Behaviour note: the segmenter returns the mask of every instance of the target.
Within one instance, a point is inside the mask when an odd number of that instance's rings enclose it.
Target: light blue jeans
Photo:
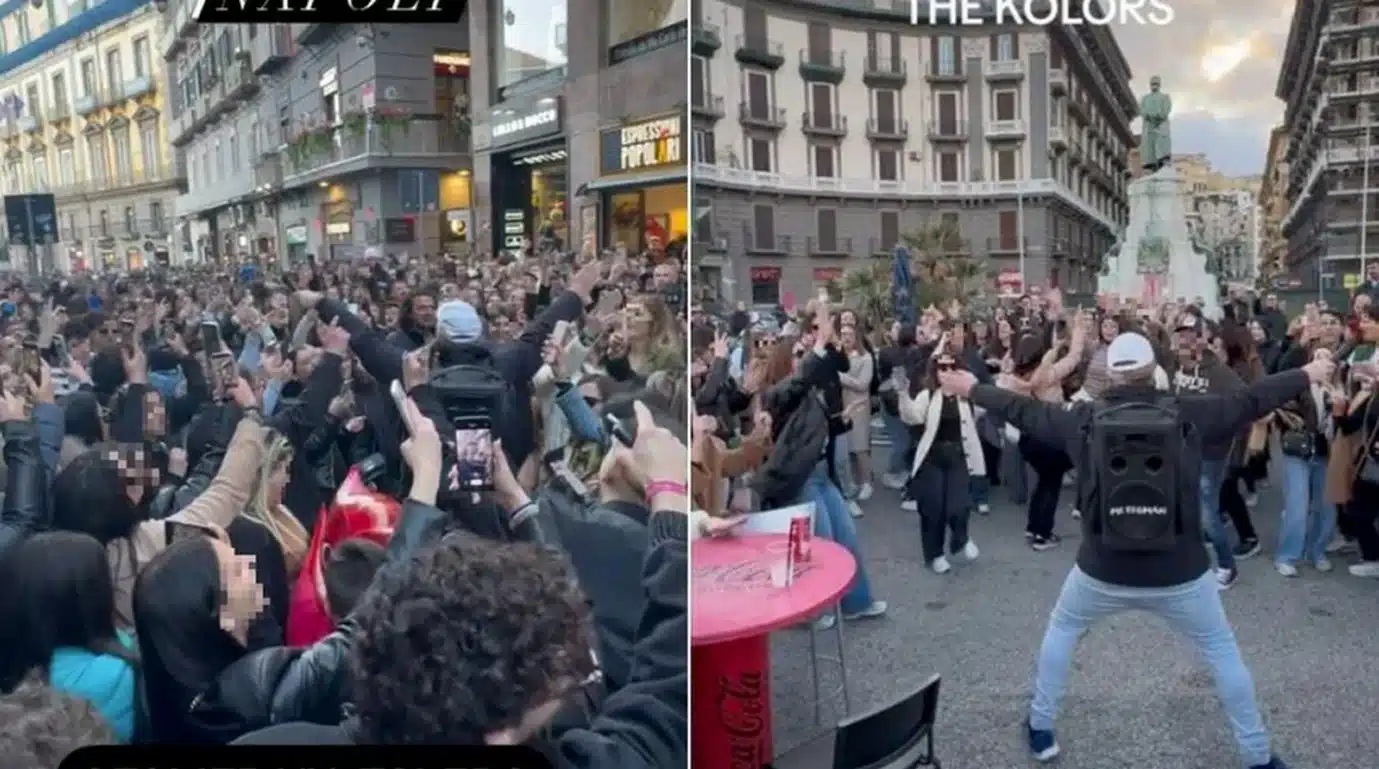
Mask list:
[[[893,475],[899,475],[908,478],[911,470],[909,449],[910,443],[910,433],[909,428],[898,415],[887,414],[883,408],[882,417],[886,433],[891,443],[887,461],[886,472]]]
[[[843,433],[835,438],[833,453],[834,469],[839,485],[839,489],[846,500],[855,500],[860,489],[854,478],[851,461],[851,433]]]
[[[1326,503],[1324,498],[1327,461],[1324,457],[1303,458],[1283,456],[1284,487],[1284,505],[1275,562],[1292,565],[1301,560],[1314,563],[1326,557],[1325,549],[1333,537],[1336,525],[1336,509],[1334,505]]]
[[[1236,566],[1229,534],[1221,517],[1220,504],[1221,489],[1224,482],[1225,466],[1224,460],[1202,460],[1200,469],[1199,488],[1202,524],[1216,555],[1216,565],[1220,568],[1231,569]]]
[[[1258,709],[1252,677],[1244,663],[1232,629],[1225,614],[1216,578],[1209,572],[1186,584],[1159,588],[1139,588],[1113,585],[1090,577],[1074,565],[1066,579],[1052,614],[1041,646],[1030,714],[1030,727],[1039,730],[1052,730],[1072,663],[1074,650],[1082,633],[1098,621],[1128,610],[1143,610],[1160,617],[1193,645],[1212,672],[1218,695],[1227,714],[1244,766],[1251,767],[1267,763],[1271,756],[1269,737]]]
[[[826,464],[821,461],[816,467],[801,492],[799,503],[812,502],[815,506],[815,535],[832,541],[848,550],[857,563],[856,578],[841,602],[844,614],[858,613],[870,607],[873,601],[865,559],[861,552],[854,521],[841,494],[828,475]]]

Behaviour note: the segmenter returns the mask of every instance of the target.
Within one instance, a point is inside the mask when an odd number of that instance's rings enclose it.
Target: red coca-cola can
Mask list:
[[[809,561],[811,553],[811,543],[812,535],[809,518],[805,516],[801,516],[791,519],[789,530],[789,541],[791,553],[795,563],[804,563]]]

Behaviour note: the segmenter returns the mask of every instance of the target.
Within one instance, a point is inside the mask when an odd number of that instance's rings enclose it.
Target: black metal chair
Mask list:
[[[941,678],[936,674],[916,690],[893,703],[864,714],[841,721],[836,729],[802,745],[779,758],[769,769],[915,769],[920,766],[941,769],[941,763],[935,754],[933,731],[936,722]]]

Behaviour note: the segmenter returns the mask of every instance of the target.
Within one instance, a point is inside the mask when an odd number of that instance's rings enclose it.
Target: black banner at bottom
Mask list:
[[[59,769],[553,769],[552,764],[536,750],[522,746],[229,746],[153,746],[104,746],[81,748],[62,761]]]

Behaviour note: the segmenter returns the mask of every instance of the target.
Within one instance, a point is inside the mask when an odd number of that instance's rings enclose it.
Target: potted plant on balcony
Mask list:
[[[401,106],[382,106],[375,109],[371,116],[378,131],[379,137],[385,149],[391,149],[391,139],[398,134],[406,135],[410,130],[413,116],[410,110]]]
[[[353,109],[344,114],[342,120],[342,126],[350,137],[359,137],[364,135],[367,130],[369,121],[369,115],[367,111],[360,109]]]

